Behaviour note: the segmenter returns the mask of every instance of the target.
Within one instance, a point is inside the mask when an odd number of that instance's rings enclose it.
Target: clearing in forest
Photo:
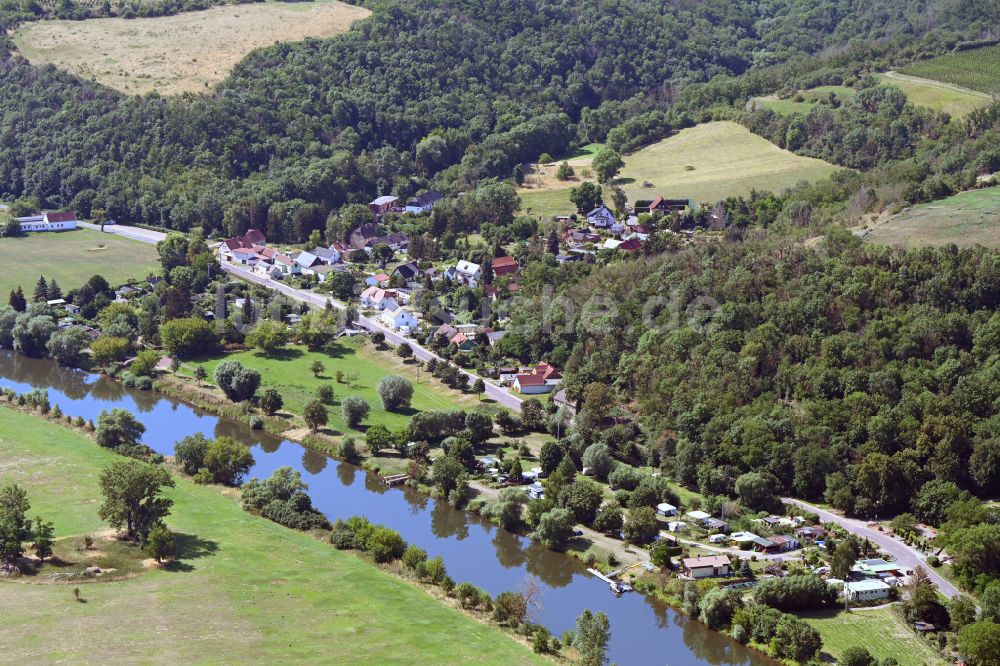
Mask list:
[[[943,245],[953,243],[960,247],[968,247],[980,244],[989,247],[1000,247],[1000,186],[959,193],[950,197],[911,207],[890,218],[884,223],[874,226],[864,238],[871,242],[910,248]]]
[[[660,195],[670,198],[689,198],[697,202],[712,203],[730,196],[747,195],[753,190],[779,192],[800,182],[820,180],[840,169],[822,160],[796,155],[751,132],[740,124],[728,121],[716,121],[681,130],[674,135],[623,157],[625,163],[616,182],[624,188],[630,203]],[[543,217],[574,212],[569,199],[570,188],[580,183],[578,179],[564,184],[562,190],[549,187],[519,191],[524,209],[531,209],[531,214]],[[652,182],[652,187],[643,187],[644,181]],[[554,166],[546,170],[554,172]]]
[[[50,64],[129,94],[144,94],[155,90],[165,95],[207,91],[226,77],[235,65],[253,50],[280,42],[303,40],[308,37],[330,37],[346,31],[354,21],[369,16],[369,10],[332,0],[295,3],[273,2],[231,5],[161,17],[133,19],[107,18],[78,21],[61,20],[29,23],[15,34],[15,41],[20,51],[33,63]]]

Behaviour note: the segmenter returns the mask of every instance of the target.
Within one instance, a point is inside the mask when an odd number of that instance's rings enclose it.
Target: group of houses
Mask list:
[[[747,531],[730,532],[728,523],[703,511],[697,510],[688,511],[683,517],[687,520],[677,519],[677,508],[667,503],[663,503],[657,506],[657,513],[662,516],[676,518],[667,522],[668,532],[686,532],[690,525],[696,525],[709,532],[708,541],[714,545],[733,546],[766,554],[779,554],[801,548],[804,541],[815,541],[815,534],[826,533],[820,528],[802,528],[791,534],[763,536]],[[785,517],[772,516],[757,520],[773,529],[800,526],[805,522],[801,517]],[[813,529],[821,531],[813,533]]]
[[[250,229],[244,234],[226,239],[221,242],[218,249],[220,261],[248,267],[254,272],[279,281],[289,275],[314,275],[323,282],[330,273],[346,269],[338,265],[342,260],[342,252],[334,247],[324,248],[318,247],[308,251],[283,252],[275,248],[267,246],[265,234],[256,229]]]

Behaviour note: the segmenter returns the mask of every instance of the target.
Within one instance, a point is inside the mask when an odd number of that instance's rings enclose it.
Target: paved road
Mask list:
[[[105,225],[104,233],[110,233],[128,238],[149,244],[156,244],[167,235],[164,233],[133,226],[121,225]],[[95,224],[79,222],[79,226],[100,231],[100,226]]]
[[[782,502],[795,505],[817,514],[823,522],[829,522],[837,524],[849,532],[858,536],[866,538],[886,552],[892,555],[897,563],[906,568],[912,569],[920,566],[924,568],[930,578],[944,595],[950,598],[958,596],[960,592],[955,586],[940,575],[931,567],[926,564],[924,555],[917,550],[907,545],[903,542],[873,527],[869,527],[865,521],[847,518],[843,516],[796,499],[782,498]]]
[[[297,301],[306,303],[315,307],[324,308],[328,300],[326,296],[303,290],[296,289],[286,284],[269,279],[241,266],[230,264],[220,264],[222,270],[235,276],[281,293]],[[414,341],[370,318],[359,315],[359,324],[367,330],[383,332],[386,342],[394,346],[406,343],[413,349],[415,358],[426,361],[432,358],[442,362],[441,357]],[[117,224],[105,226],[104,233],[111,233],[150,244],[155,244],[164,238],[166,234],[137,227]],[[484,378],[486,389],[486,396],[499,404],[519,412],[522,399],[489,380]],[[334,307],[342,310],[347,306],[340,301],[329,299]],[[479,377],[473,373],[463,370],[470,383]],[[80,225],[87,228],[99,230],[99,225],[81,222]]]
[[[221,268],[227,273],[276,291],[300,302],[304,302],[318,308],[324,308],[329,297],[307,291],[297,289],[281,282],[275,281],[260,275],[242,266],[222,263]],[[415,359],[426,361],[433,358],[439,361],[443,359],[414,340],[386,327],[377,320],[358,314],[358,324],[366,330],[384,333],[386,342],[394,346],[406,343],[413,349]],[[486,396],[499,404],[519,412],[522,399],[490,380],[484,378]],[[347,306],[340,301],[329,299],[333,306],[338,309],[343,309]],[[463,369],[463,372],[471,383],[479,376]]]

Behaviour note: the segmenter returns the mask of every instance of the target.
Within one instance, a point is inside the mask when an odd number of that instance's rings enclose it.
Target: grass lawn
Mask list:
[[[915,63],[901,70],[903,74],[935,80],[978,91],[989,95],[1000,92],[1000,46],[991,46],[958,52]]]
[[[821,611],[798,614],[821,633],[823,644],[823,653],[839,658],[845,649],[854,646],[864,646],[877,658],[894,657],[901,666],[921,666],[933,664],[944,664],[943,660],[908,628],[902,618],[890,607],[874,610],[856,610],[850,613],[839,611]]]
[[[307,3],[265,2],[257,4],[237,4],[152,18],[105,18],[76,21],[66,20],[33,22],[16,33],[15,42],[22,54],[35,64],[50,64],[129,94],[143,94],[155,90],[167,95],[189,92],[205,92],[228,76],[230,70],[251,51],[279,42],[303,40],[309,37],[331,37],[346,31],[354,21],[369,16],[370,10],[332,0],[318,0]]]
[[[451,609],[422,591],[320,541],[244,512],[233,498],[180,478],[168,494],[175,502],[167,524],[179,534],[182,561],[167,570],[153,569],[128,580],[72,585],[0,582],[0,603],[5,620],[0,626],[0,652],[8,663],[68,661],[182,663],[285,663],[322,661],[332,663],[470,663],[521,664],[545,662],[498,631]],[[29,492],[32,512],[55,522],[57,536],[98,532],[106,528],[97,517],[100,496],[96,479],[101,469],[120,458],[90,440],[54,425],[0,406],[0,480],[21,483]],[[85,604],[73,600],[72,587],[79,585]]]
[[[953,116],[960,117],[991,102],[991,98],[988,94],[951,84],[924,78],[893,72],[880,75],[884,82],[900,88],[913,104],[948,113]]]
[[[721,121],[707,123],[683,130],[671,137],[624,157],[625,165],[620,174],[621,181],[630,201],[650,198],[656,194],[674,198],[687,197],[699,202],[713,202],[731,195],[748,195],[753,189],[779,191],[802,181],[819,180],[837,171],[838,167],[817,159],[802,157],[782,149],[734,122]],[[654,188],[642,188],[644,179],[653,182]]]
[[[140,279],[160,271],[159,259],[154,246],[111,234],[103,234],[93,230],[81,228],[73,231],[31,233],[15,238],[0,238],[0,255],[3,265],[0,275],[0,291],[4,304],[10,291],[21,285],[29,300],[39,276],[44,275],[47,281],[54,277],[64,292],[80,286],[95,274],[102,274],[113,287],[132,279]]]
[[[315,398],[317,388],[322,384],[333,384],[337,400],[329,409],[330,421],[327,427],[340,432],[349,432],[341,416],[339,399],[354,395],[364,397],[371,406],[371,414],[363,425],[382,424],[391,429],[397,429],[406,425],[414,413],[421,411],[458,408],[469,409],[488,406],[493,403],[479,401],[478,396],[459,392],[446,387],[422,369],[418,378],[416,366],[404,363],[391,352],[376,352],[366,338],[342,338],[336,353],[310,352],[305,347],[293,346],[280,356],[269,358],[251,350],[212,358],[201,362],[212,378],[217,365],[223,360],[233,359],[262,373],[262,386],[276,388],[284,398],[284,410],[301,416],[306,403]],[[410,379],[413,384],[414,392],[410,410],[402,412],[388,412],[383,409],[376,389],[380,378],[392,374],[398,374]],[[337,383],[335,378],[337,370],[358,375],[352,385]],[[317,359],[326,365],[326,371],[318,378],[311,373],[310,366]],[[185,364],[182,374],[190,375],[193,369],[192,364]]]
[[[820,86],[800,92],[803,98],[802,102],[791,99],[780,99],[774,96],[758,97],[754,99],[765,107],[781,115],[788,115],[794,113],[807,113],[818,104],[817,100],[821,98],[827,98],[831,92],[842,102],[848,101],[854,97],[855,93],[853,89],[843,86]]]
[[[885,222],[874,226],[866,238],[870,242],[913,248],[953,243],[960,247],[966,247],[981,244],[988,247],[1000,247],[1000,187],[992,187],[965,192],[932,202],[911,207],[892,217]]]

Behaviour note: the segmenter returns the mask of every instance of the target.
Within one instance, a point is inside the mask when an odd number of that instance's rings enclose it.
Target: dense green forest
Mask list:
[[[75,208],[86,216],[95,207],[120,220],[187,229],[196,226],[234,231],[278,217],[275,226],[286,238],[300,240],[341,206],[391,191],[405,197],[432,183],[451,192],[466,190],[488,177],[506,177],[515,163],[605,137],[611,129],[631,121],[647,133],[658,136],[691,122],[714,105],[737,103],[753,87],[778,86],[787,66],[803,73],[831,56],[849,60],[851,52],[933,50],[988,32],[996,22],[996,6],[959,0],[944,3],[841,0],[774,2],[659,2],[640,0],[583,4],[564,1],[496,2],[422,0],[372,3],[373,16],[338,38],[279,45],[253,53],[214,94],[181,98],[129,98],[46,67],[36,67],[0,48],[0,197],[36,196],[43,206]],[[72,2],[51,10],[29,4],[3,5],[11,22],[74,10]],[[90,14],[112,9],[86,5]]]
[[[927,481],[945,482],[955,500],[963,489],[988,498],[1000,493],[1000,406],[994,400],[1000,385],[1000,258],[989,250],[928,249],[908,252],[864,244],[845,231],[830,231],[819,250],[789,243],[770,241],[710,246],[597,268],[566,281],[553,297],[539,291],[517,309],[514,325],[502,344],[515,352],[520,345],[553,362],[567,364],[567,393],[585,403],[574,427],[580,449],[602,437],[625,460],[647,460],[663,468],[681,482],[708,495],[734,495],[736,478],[749,471],[770,474],[774,491],[822,501],[863,516],[885,516],[908,510]],[[645,433],[623,438],[600,419],[615,414],[619,405],[618,417],[642,422]],[[942,515],[925,513],[920,519],[941,521]],[[611,388],[611,393],[590,388],[595,382]],[[587,419],[588,406],[601,416]]]

